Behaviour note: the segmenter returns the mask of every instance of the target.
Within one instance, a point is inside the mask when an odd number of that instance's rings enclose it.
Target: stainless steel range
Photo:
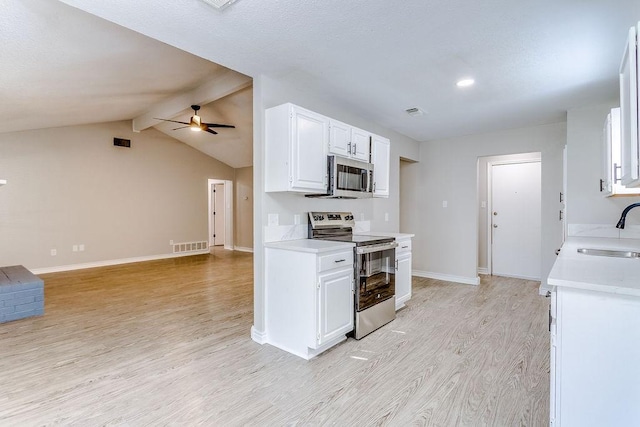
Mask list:
[[[397,245],[393,237],[353,235],[353,228],[355,223],[353,214],[348,212],[309,212],[308,238],[351,242],[355,243],[354,253],[355,301],[355,321],[354,338],[359,339],[372,332],[395,318],[395,274],[397,267],[395,261],[395,249]]]

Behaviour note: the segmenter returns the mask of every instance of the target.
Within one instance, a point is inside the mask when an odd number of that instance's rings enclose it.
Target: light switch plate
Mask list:
[[[294,217],[294,225],[299,225],[300,223],[301,218],[299,214],[295,214]]]
[[[449,207],[448,206],[448,202],[447,201],[443,201],[442,203],[442,207],[445,208]]]

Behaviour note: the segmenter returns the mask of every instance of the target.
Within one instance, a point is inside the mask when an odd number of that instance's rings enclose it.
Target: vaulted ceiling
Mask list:
[[[113,0],[105,3],[91,0],[60,0],[72,6],[45,0],[6,0],[0,20],[0,90],[4,101],[0,106],[0,131],[140,117],[168,98],[192,90],[220,71],[220,65],[252,77],[266,75],[312,86],[365,118],[421,141],[561,121],[569,108],[616,99],[617,72],[628,29],[640,19],[640,3],[636,0],[543,0],[532,2],[497,0],[487,2],[419,0],[392,2],[385,0],[239,0],[221,13],[200,0]],[[202,110],[208,122],[237,120],[224,114],[228,109],[221,106]],[[455,86],[457,79],[472,76],[477,84],[464,90]],[[403,110],[418,106],[427,114],[411,118]],[[176,115],[187,119],[190,113],[186,104]]]

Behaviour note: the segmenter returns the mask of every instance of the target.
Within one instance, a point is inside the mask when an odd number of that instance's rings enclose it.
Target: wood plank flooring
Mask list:
[[[548,300],[537,295],[538,282],[484,276],[479,287],[413,278],[414,296],[392,323],[357,342],[352,338],[308,362],[270,346],[256,344],[249,338],[253,317],[252,254],[214,250],[214,254],[45,275],[45,316],[0,325],[0,426],[78,425],[83,426],[114,425],[209,425],[213,426],[268,425],[406,426],[411,425],[456,426],[548,426],[549,350],[547,323]]]

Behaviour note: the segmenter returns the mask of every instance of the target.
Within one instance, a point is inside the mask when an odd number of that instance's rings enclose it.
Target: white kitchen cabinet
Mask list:
[[[280,192],[284,191],[325,194],[328,186],[327,164],[327,152],[329,136],[329,118],[289,103],[266,110],[265,117],[265,192]]]
[[[640,298],[631,296],[610,294],[570,288],[559,288],[553,291],[555,302],[555,318],[552,325],[551,346],[551,425],[557,427],[588,426],[623,426],[640,425],[640,352]]]
[[[410,237],[404,239],[396,239],[398,246],[396,249],[396,272],[395,281],[396,303],[396,310],[404,307],[406,302],[412,297],[412,264],[411,241]]]
[[[578,248],[597,248],[605,250],[640,250],[640,239],[568,237],[548,277],[548,283],[553,286],[550,311],[550,425],[555,427],[594,426],[640,426],[640,420],[640,324],[640,266],[635,259],[630,259],[588,255],[577,252]]]
[[[376,135],[372,135],[371,150],[371,156],[374,169],[373,197],[389,197],[389,184],[390,140]]]
[[[620,112],[620,108],[613,108],[606,118],[603,130],[603,177],[600,183],[600,191],[604,196],[629,195],[640,194],[640,188],[627,188],[621,184],[620,177],[621,165]]]
[[[265,302],[266,342],[272,345],[308,360],[340,342],[346,339],[346,334],[353,330],[354,310],[353,247],[333,242],[300,241],[300,245],[333,246],[342,248],[319,252],[286,247],[295,243],[279,242],[275,244],[267,244],[265,250]]]
[[[371,134],[363,130],[351,126],[333,119],[330,119],[329,153],[344,157],[351,158],[366,162],[370,162],[370,142]]]
[[[627,187],[633,187],[640,186],[640,179],[639,158],[640,154],[638,128],[639,117],[638,102],[638,81],[637,38],[638,31],[637,27],[630,27],[627,42],[620,67],[620,110],[622,154],[622,184]]]

